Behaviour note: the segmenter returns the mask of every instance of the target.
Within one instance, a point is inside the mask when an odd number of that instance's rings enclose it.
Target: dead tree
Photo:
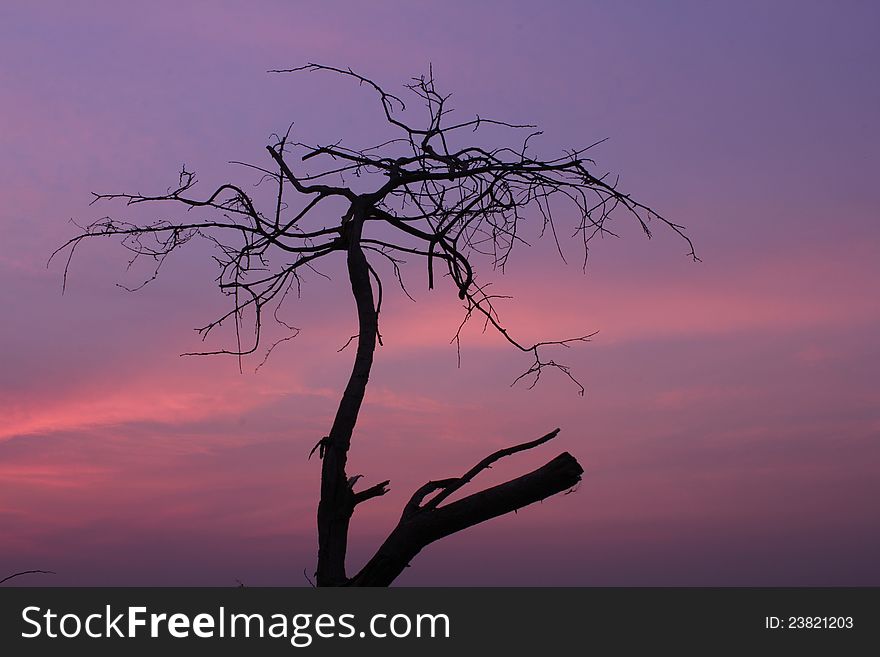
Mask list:
[[[361,570],[352,576],[345,571],[349,523],[358,505],[388,493],[389,480],[357,490],[357,478],[347,475],[347,456],[369,378],[377,343],[382,344],[378,324],[383,301],[383,280],[374,264],[384,259],[404,292],[403,263],[414,257],[424,262],[428,290],[442,277],[451,282],[465,310],[462,325],[475,316],[530,359],[528,368],[519,378],[533,386],[545,371],[557,370],[570,379],[582,395],[584,390],[567,367],[546,355],[549,350],[589,340],[590,335],[530,344],[516,340],[499,318],[485,281],[477,276],[477,265],[502,272],[516,246],[529,246],[522,236],[524,223],[538,221],[540,235],[551,235],[562,255],[561,242],[574,239],[583,247],[584,263],[591,238],[613,233],[609,224],[613,215],[629,215],[650,238],[652,221],[680,234],[695,259],[693,246],[680,227],[618,189],[616,181],[589,171],[595,163],[585,155],[590,147],[566,151],[548,160],[532,155],[532,142],[540,133],[534,127],[478,117],[460,122],[449,120],[448,97],[437,91],[432,75],[416,78],[405,87],[427,110],[420,123],[414,123],[402,99],[352,70],[312,64],[274,73],[321,71],[345,76],[373,92],[392,138],[370,148],[352,148],[337,144],[307,144],[291,139],[291,128],[267,147],[267,166],[243,165],[255,170],[273,189],[264,204],[238,184],[225,183],[203,197],[195,194],[196,176],[183,167],[177,185],[162,195],[95,194],[94,201],[121,200],[129,204],[175,204],[205,215],[199,219],[134,223],[106,217],[88,225],[58,250],[68,252],[64,278],[76,247],[86,238],[116,236],[135,258],[153,260],[152,281],[167,256],[194,238],[205,238],[215,245],[219,288],[233,299],[231,310],[199,329],[203,337],[225,322],[235,323],[236,347],[201,353],[252,354],[259,348],[267,309],[276,313],[305,271],[322,259],[344,256],[358,320],[355,361],[328,435],[315,446],[321,461],[316,582],[319,586],[388,586],[423,548],[441,538],[575,487],[584,471],[572,454],[562,453],[535,471],[454,501],[447,500],[498,459],[540,446],[556,437],[557,429],[538,439],[495,452],[460,477],[430,481],[413,493],[393,531]],[[491,147],[475,141],[487,131],[521,133],[514,146]],[[342,218],[327,222],[323,207],[342,209]],[[241,327],[246,317],[254,335],[243,343]],[[557,218],[563,204],[568,219],[564,234]]]

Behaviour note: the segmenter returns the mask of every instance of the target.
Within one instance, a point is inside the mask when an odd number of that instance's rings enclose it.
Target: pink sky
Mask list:
[[[432,65],[461,118],[477,114],[540,124],[545,153],[610,137],[594,154],[602,171],[618,171],[627,190],[687,227],[704,262],[690,263],[681,244],[661,231],[650,243],[626,227],[622,239],[596,242],[584,276],[574,243],[566,266],[548,242],[518,253],[494,289],[517,297],[500,306],[503,319],[524,341],[600,331],[592,342],[563,354],[588,391],[583,398],[562,377],[549,375],[533,390],[508,385],[528,364],[496,336],[470,329],[464,336],[460,369],[450,340],[461,317],[460,303],[444,287],[428,293],[420,264],[408,271],[417,304],[398,294],[386,299],[378,357],[351,453],[350,469],[370,482],[392,479],[392,493],[360,509],[352,527],[349,569],[356,569],[384,537],[412,490],[428,480],[459,474],[492,450],[562,427],[560,437],[539,453],[518,456],[487,474],[483,486],[521,473],[568,449],[587,470],[579,489],[434,544],[398,580],[405,585],[880,585],[880,524],[874,500],[880,497],[879,244],[876,152],[880,152],[877,7],[867,3],[630,3],[454,3],[272,3],[260,11],[244,3],[155,3],[148,10],[108,3],[8,3],[0,7],[0,308],[0,574],[34,568],[58,571],[32,584],[302,585],[314,565],[318,466],[305,455],[328,428],[352,355],[335,352],[355,330],[346,280],[313,278],[287,312],[302,332],[255,374],[258,357],[240,375],[233,359],[178,357],[200,345],[194,331],[223,308],[203,249],[179,253],[159,279],[136,295],[123,292],[125,252],[112,242],[85,244],[73,263],[68,291],[61,297],[61,265],[44,266],[51,251],[75,233],[68,220],[129,215],[123,206],[88,207],[90,191],[164,191],[184,162],[209,186],[231,178],[254,182],[228,160],[263,161],[268,136],[294,120],[301,138],[365,145],[376,140],[379,114],[368,91],[329,76],[271,76],[264,71],[314,61],[354,67],[392,89]]]

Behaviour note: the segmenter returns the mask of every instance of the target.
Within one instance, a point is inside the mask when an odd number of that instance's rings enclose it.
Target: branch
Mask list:
[[[32,574],[58,574],[54,571],[42,570],[27,570],[25,571],[18,572],[1,579],[0,580],[0,585],[12,579],[23,575]]]
[[[486,286],[475,286],[477,294],[466,292],[467,303],[464,317],[451,341],[456,344],[460,362],[460,347],[461,333],[476,311],[484,316],[484,332],[489,325],[493,328],[509,343],[520,351],[531,354],[534,360],[528,369],[516,377],[511,384],[511,387],[527,377],[533,377],[527,388],[531,389],[536,386],[546,368],[556,369],[564,374],[578,388],[578,392],[582,397],[585,393],[585,388],[573,374],[569,366],[551,359],[547,360],[542,359],[542,349],[548,347],[559,347],[570,348],[572,344],[589,342],[599,331],[576,337],[559,340],[537,342],[530,345],[524,344],[513,338],[507,328],[502,324],[492,302],[495,298],[510,298],[496,295],[489,295],[484,291]]]
[[[442,506],[437,498],[444,499],[470,481],[475,475],[503,457],[539,446],[558,435],[556,430],[538,439],[500,450],[482,460],[462,477],[428,482],[417,490],[406,505],[397,525],[376,553],[357,575],[346,582],[351,586],[388,586],[423,548],[437,540],[490,519],[525,507],[555,494],[570,490],[580,481],[584,470],[571,454],[564,452],[534,471]],[[435,490],[441,491],[434,499],[423,505],[423,500]]]
[[[551,440],[557,436],[561,429],[557,428],[551,432],[535,440],[499,450],[485,458],[461,477],[453,480],[446,480],[452,482],[426,504],[424,508],[435,508],[444,500],[471,481],[481,471],[491,468],[492,464],[500,459],[513,454],[535,448]]]
[[[454,484],[460,480],[456,478],[446,479],[428,482],[414,492],[410,499],[405,506],[403,512],[403,518],[409,518],[424,507],[421,506],[423,499],[438,489],[444,489]]]
[[[543,466],[529,473],[509,481],[473,494],[462,499],[429,511],[435,515],[436,535],[435,540],[501,515],[520,509],[558,493],[568,491],[579,483],[584,470],[575,458],[569,452],[563,452]]]
[[[354,494],[353,499],[353,504],[356,505],[367,500],[387,494],[389,491],[388,487],[391,480],[387,480]]]

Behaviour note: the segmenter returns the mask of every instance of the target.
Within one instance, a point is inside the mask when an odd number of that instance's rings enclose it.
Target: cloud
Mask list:
[[[493,291],[498,294],[513,293],[515,299],[496,302],[498,313],[513,337],[525,345],[542,340],[553,340],[600,331],[592,341],[602,346],[633,341],[733,335],[764,332],[777,334],[872,323],[880,316],[880,300],[865,288],[879,273],[874,254],[880,251],[880,245],[863,243],[858,245],[801,247],[785,254],[772,254],[759,261],[744,261],[692,266],[693,277],[656,277],[646,281],[640,275],[591,270],[586,277],[556,269],[553,276],[515,274],[497,278]],[[464,315],[463,308],[440,289],[426,302],[396,304],[384,317],[384,333],[387,344],[411,350],[448,345]],[[506,341],[490,327],[483,333],[483,323],[476,314],[463,334],[462,344],[479,348],[510,348]],[[847,257],[834,257],[838,250]]]

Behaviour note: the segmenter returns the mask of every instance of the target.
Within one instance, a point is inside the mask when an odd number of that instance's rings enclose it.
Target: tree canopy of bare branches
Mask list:
[[[350,79],[374,95],[391,138],[374,146],[353,148],[339,142],[319,144],[297,141],[291,128],[270,140],[264,165],[247,164],[274,190],[263,201],[231,181],[199,195],[196,174],[183,167],[174,186],[161,194],[94,194],[94,202],[119,200],[129,204],[170,204],[188,210],[184,219],[133,223],[109,217],[91,223],[55,252],[67,254],[63,280],[78,245],[90,237],[116,237],[138,259],[152,260],[152,281],[168,256],[197,237],[214,244],[219,288],[232,298],[229,310],[198,330],[205,337],[225,322],[235,324],[235,346],[200,353],[245,356],[258,350],[267,313],[279,321],[277,311],[301,282],[301,275],[324,259],[344,257],[358,319],[354,364],[328,435],[316,445],[322,468],[318,519],[317,585],[389,585],[422,548],[444,536],[572,488],[584,472],[574,457],[565,452],[533,472],[451,502],[446,500],[491,464],[509,454],[538,447],[556,437],[557,429],[538,439],[496,452],[460,477],[429,482],[413,494],[397,526],[369,562],[352,577],[346,573],[346,555],[349,522],[358,504],[387,494],[389,481],[356,491],[357,478],[346,475],[347,456],[373,363],[386,284],[375,263],[386,261],[405,294],[405,263],[420,260],[429,290],[447,279],[465,308],[461,327],[475,316],[530,359],[520,378],[533,386],[546,371],[558,371],[570,379],[582,395],[584,389],[567,366],[553,359],[552,349],[590,340],[590,334],[530,343],[519,341],[502,322],[492,302],[496,299],[478,274],[480,268],[503,271],[515,249],[530,246],[522,234],[526,222],[538,221],[540,235],[553,239],[561,254],[564,241],[581,243],[585,267],[589,244],[597,235],[615,235],[611,221],[619,214],[632,220],[650,237],[655,224],[671,230],[684,240],[691,258],[697,259],[692,243],[682,228],[620,190],[615,179],[592,172],[591,146],[568,150],[546,160],[534,154],[534,143],[541,134],[534,126],[477,117],[457,122],[452,119],[448,96],[437,91],[432,73],[405,84],[407,96],[421,104],[421,121],[414,120],[403,99],[350,69],[310,64],[274,73],[330,72]],[[486,146],[479,137],[486,129],[511,133],[504,146]],[[339,207],[339,220],[327,222],[326,215]],[[288,340],[297,328],[286,324]]]

